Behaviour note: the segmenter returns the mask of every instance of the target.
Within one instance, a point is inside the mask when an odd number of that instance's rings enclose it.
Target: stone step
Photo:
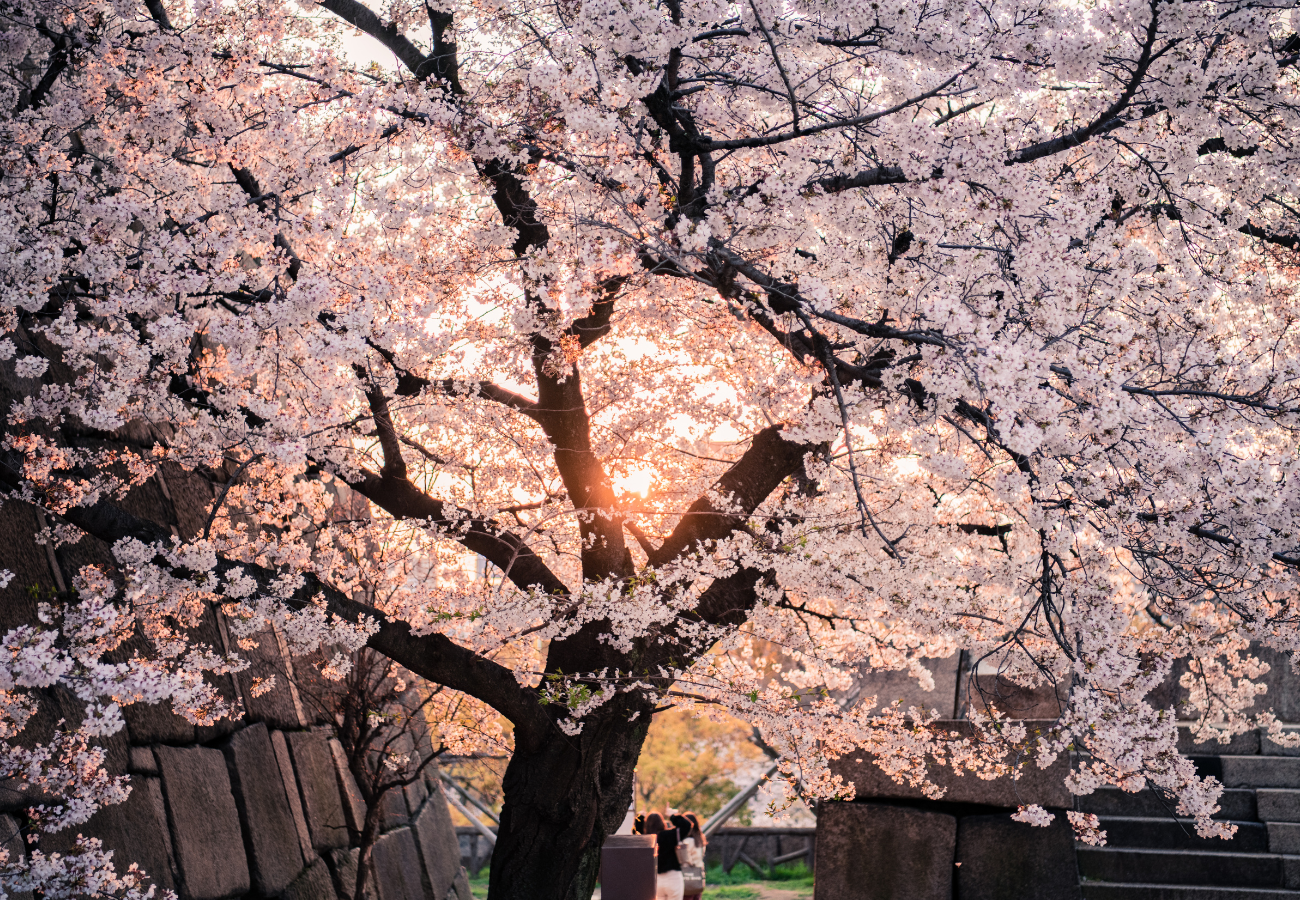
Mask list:
[[[1269,852],[1291,855],[1300,855],[1300,823],[1276,822],[1271,822],[1267,824]]]
[[[1290,850],[1282,851],[1270,846],[1271,831],[1263,824],[1256,822],[1233,822],[1237,827],[1237,832],[1231,840],[1197,837],[1193,821],[1189,819],[1134,817],[1100,817],[1101,826],[1107,833],[1108,846],[1123,848],[1186,850],[1200,850],[1210,852],[1261,853],[1272,852],[1295,852]]]
[[[1081,811],[1103,816],[1173,818],[1176,804],[1163,799],[1152,790],[1148,789],[1133,794],[1114,787],[1102,787],[1088,795],[1076,798]],[[1230,819],[1236,821],[1256,821],[1256,792],[1246,789],[1229,789],[1224,791],[1219,800],[1220,812],[1215,814],[1215,819]],[[1300,815],[1300,797],[1297,796],[1295,808]],[[1290,801],[1283,799],[1277,805]]]
[[[1080,874],[1084,879],[1116,883],[1131,883],[1134,873],[1142,873],[1143,882],[1150,884],[1280,888],[1284,886],[1283,858],[1279,856],[1257,853],[1232,853],[1189,850],[1154,850],[1100,847],[1080,847],[1077,851]]]
[[[1272,756],[1222,756],[1217,758],[1221,769],[1220,779],[1226,787],[1251,788],[1300,788],[1300,757]],[[1198,772],[1202,768],[1198,762]]]
[[[1271,822],[1300,822],[1300,790],[1267,788],[1256,791],[1257,815],[1258,821]]]
[[[1084,900],[1300,900],[1300,892],[1281,889],[1186,886],[1133,883],[1113,883],[1083,882],[1081,887]]]

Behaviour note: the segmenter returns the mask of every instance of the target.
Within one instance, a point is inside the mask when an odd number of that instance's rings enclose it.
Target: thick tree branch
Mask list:
[[[372,10],[356,0],[318,0],[320,6],[336,15],[354,27],[378,41],[387,49],[419,80],[424,80],[437,71],[437,63],[433,58],[426,56],[404,36],[394,23],[385,24]]]
[[[781,434],[782,426],[775,425],[758,432],[753,438],[749,447],[718,481],[713,491],[722,505],[720,509],[708,495],[698,497],[659,548],[650,554],[650,565],[662,566],[698,549],[704,542],[721,540],[744,528],[747,519],[778,486],[800,468],[806,455],[817,450],[817,445],[786,440]]]
[[[567,596],[570,590],[522,539],[490,522],[427,495],[407,479],[365,472],[363,478],[347,482],[350,487],[395,518],[421,521],[472,551],[483,556],[499,568],[514,585],[523,591],[536,590],[544,594]]]
[[[570,335],[578,337],[580,347],[584,349],[609,333],[611,329],[611,320],[617,294],[628,280],[628,276],[614,276],[600,283],[601,297],[593,303],[589,314],[574,321],[569,331]]]
[[[475,697],[492,706],[529,734],[542,734],[553,726],[532,692],[520,686],[510,670],[459,645],[441,634],[415,635],[406,623],[389,620],[374,608],[358,602],[310,573],[298,573],[303,583],[287,601],[296,610],[308,607],[321,597],[330,613],[355,624],[368,617],[379,622],[379,628],[367,644],[420,676]],[[103,501],[90,507],[72,507],[60,515],[72,525],[110,545],[126,537],[170,547],[174,536],[158,525],[136,517],[113,504]],[[219,558],[215,574],[223,577],[242,572],[256,579],[261,589],[269,592],[279,573],[252,563]]]

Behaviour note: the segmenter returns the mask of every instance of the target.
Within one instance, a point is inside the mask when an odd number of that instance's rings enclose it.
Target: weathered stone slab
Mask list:
[[[349,845],[349,835],[333,759],[326,737],[318,732],[291,732],[287,736],[312,845],[317,852]]]
[[[131,747],[129,753],[129,771],[136,774],[156,776],[160,774],[156,758],[151,747]]]
[[[175,714],[169,701],[156,703],[133,703],[121,709],[132,744],[184,744],[193,743],[195,739],[195,726],[180,715]]]
[[[382,836],[374,846],[374,872],[379,900],[425,900],[425,892],[421,875],[420,857],[410,828],[400,828]]]
[[[1222,766],[1222,783],[1228,787],[1249,787],[1300,788],[1300,757],[1260,756],[1221,756],[1219,760]]]
[[[468,882],[468,876],[463,866],[458,873],[453,886],[454,896],[455,900],[473,900],[471,889]],[[446,900],[452,900],[453,895],[449,891]]]
[[[269,896],[284,890],[303,868],[304,864],[292,815],[266,726],[258,723],[236,733],[223,746],[232,788],[239,810],[253,887],[259,893]]]
[[[381,814],[380,824],[381,832],[387,832],[400,827],[405,827],[409,822],[409,816],[402,788],[391,788],[383,793],[379,799]]]
[[[983,780],[972,774],[958,774],[948,767],[931,767],[931,780],[946,791],[941,799],[948,801],[973,803],[1010,808],[1031,804],[1047,807],[1067,807],[1072,805],[1072,797],[1066,789],[1064,781],[1069,772],[1069,757],[1063,753],[1052,766],[1041,770],[1034,761],[1028,761],[1022,766],[1016,779],[1009,776],[991,780]],[[852,752],[831,763],[832,772],[854,783],[858,799],[927,799],[920,788],[896,783],[877,766],[869,753]],[[970,727],[961,722],[935,723],[959,731]],[[1035,723],[1027,720],[1026,725],[1032,734]]]
[[[281,900],[339,900],[329,869],[323,860],[317,859],[314,864],[305,869],[301,873],[284,891]]]
[[[957,823],[953,816],[911,808],[852,802],[827,802],[820,807],[817,827],[815,900],[951,900]]]
[[[181,897],[187,900],[218,900],[247,892],[251,885],[242,834],[224,756],[220,751],[207,748],[175,748],[163,746],[156,748],[180,878]]]
[[[1296,855],[1300,853],[1300,823],[1280,822],[1269,822],[1267,826],[1268,838],[1268,852],[1278,854]]]
[[[344,748],[338,738],[330,738],[328,742],[337,775],[341,788],[345,814],[347,818],[349,829],[357,836],[363,831],[366,812],[366,806],[356,781],[349,767]]]
[[[439,793],[430,796],[414,821],[414,828],[429,883],[436,898],[443,898],[461,870],[461,858],[458,838],[444,797]]]
[[[968,816],[959,819],[957,830],[956,861],[957,895],[963,900],[1080,900],[1081,896],[1072,830],[1062,811],[1054,811],[1058,814],[1052,824],[1046,827],[1036,827],[1012,820],[1008,814]]]
[[[1269,822],[1300,822],[1300,790],[1282,789],[1261,789],[1256,791],[1257,813],[1260,821]]]
[[[182,537],[189,539],[201,534],[206,524],[211,502],[214,497],[213,487],[207,479],[169,460],[162,463],[155,478],[169,495]]]
[[[270,737],[278,768],[286,794],[303,857],[311,859],[315,854],[307,824],[287,742],[283,733],[279,731],[271,731]]]
[[[425,801],[429,797],[427,788],[423,780],[419,779],[404,788],[405,797],[408,809],[411,815],[415,815],[419,813]]]
[[[330,850],[326,857],[329,863],[335,886],[339,896],[345,900],[351,900],[355,895],[355,888],[360,850],[356,848]],[[374,878],[369,876],[362,892],[366,900],[377,900]]]
[[[295,729],[302,726],[294,700],[293,690],[286,675],[286,664],[281,656],[278,642],[274,632],[268,629],[252,636],[258,646],[241,650],[241,654],[249,663],[248,669],[234,675],[245,705],[247,720],[265,722],[269,727]],[[275,678],[274,687],[259,696],[253,696],[252,689],[256,680]]]
[[[3,567],[15,575],[4,588],[0,588],[0,635],[20,625],[37,622],[37,604],[57,588],[44,547],[35,543],[34,537],[39,529],[34,507],[8,498],[0,507],[0,547],[4,547]]]
[[[957,704],[959,716],[966,718],[974,709],[989,715],[993,708],[1011,719],[1054,720],[1061,714],[1068,688],[1065,684],[1053,685],[1045,684],[1034,687],[1025,687],[995,673],[982,673],[975,675],[967,672],[958,690]]]
[[[864,671],[860,677],[863,696],[876,695],[878,709],[886,707],[898,700],[903,710],[914,707],[928,711],[932,709],[937,710],[942,718],[951,718],[955,716],[960,665],[959,654],[946,658],[925,659],[922,663],[932,672],[934,687],[929,691],[923,690],[917,680],[905,671]]]

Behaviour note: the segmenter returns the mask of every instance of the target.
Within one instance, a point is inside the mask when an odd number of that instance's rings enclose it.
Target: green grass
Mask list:
[[[737,863],[728,874],[719,865],[712,866],[708,869],[706,877],[706,886],[728,886],[753,884],[757,882],[776,882],[781,888],[797,889],[813,887],[813,873],[809,871],[804,861],[800,860],[796,862],[779,865],[769,879],[767,871],[756,872],[744,863]],[[719,894],[719,898],[731,895]]]
[[[704,900],[756,900],[759,895],[758,890],[752,886],[740,885],[730,885],[714,888],[706,888],[703,896]]]

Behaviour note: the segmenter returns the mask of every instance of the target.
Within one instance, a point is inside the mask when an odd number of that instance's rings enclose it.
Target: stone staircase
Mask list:
[[[1172,809],[1151,791],[1130,794],[1109,787],[1080,798],[1080,810],[1098,815],[1109,838],[1107,847],[1077,846],[1083,900],[1300,900],[1300,757],[1254,754],[1194,757],[1201,775],[1215,775],[1225,786],[1217,817],[1237,824],[1237,835],[1230,841],[1197,838],[1191,820],[1173,818]]]

